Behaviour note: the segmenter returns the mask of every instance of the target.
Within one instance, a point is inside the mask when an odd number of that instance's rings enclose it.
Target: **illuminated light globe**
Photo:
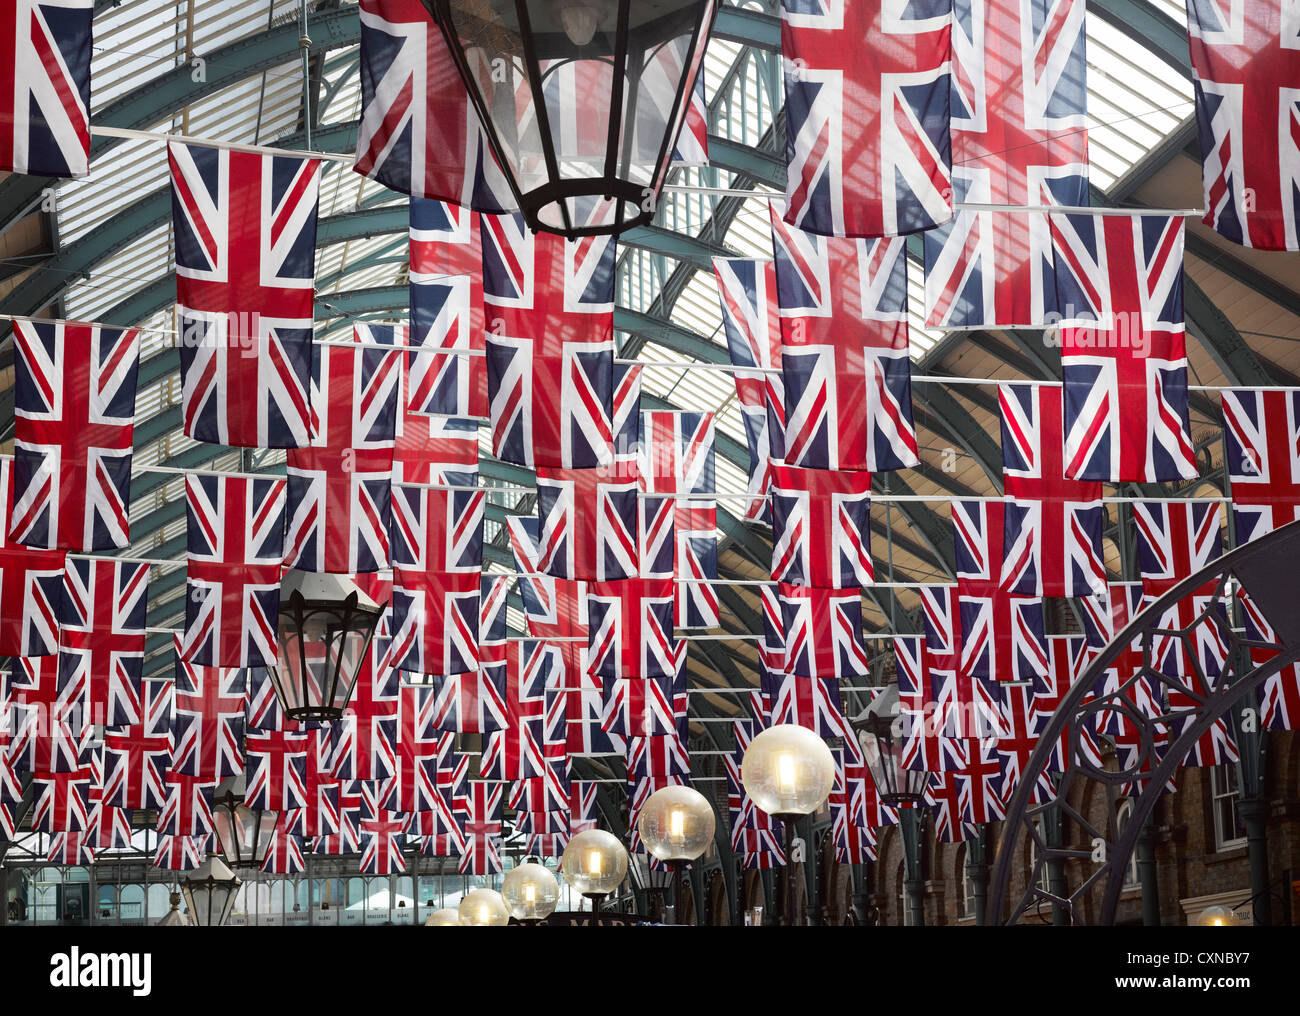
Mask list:
[[[459,926],[460,920],[457,910],[450,908],[443,908],[435,910],[431,913],[424,923],[427,926]]]
[[[782,724],[768,728],[754,737],[743,757],[741,775],[744,789],[756,806],[767,814],[789,820],[813,812],[830,795],[835,779],[835,764],[830,749],[816,733],[802,726]]]
[[[554,875],[540,863],[526,862],[511,870],[505,877],[502,884],[501,895],[512,917],[521,921],[540,921],[548,917],[556,908],[559,898],[559,885]]]
[[[619,839],[604,830],[592,829],[573,836],[566,847],[561,862],[562,871],[569,884],[584,897],[604,897],[613,892],[622,882],[627,872],[628,864],[627,853]]]
[[[637,826],[642,841],[651,855],[661,861],[672,864],[681,864],[698,859],[708,848],[714,835],[715,821],[713,809],[707,799],[693,788],[685,786],[672,786],[659,789],[648,798],[640,811]]]
[[[462,898],[457,911],[458,923],[462,926],[503,926],[509,923],[510,914],[500,893],[486,888],[477,888],[470,891]]]
[[[1217,926],[1234,926],[1237,922],[1236,916],[1233,910],[1225,906],[1215,905],[1206,908],[1197,916],[1196,926],[1212,927]]]

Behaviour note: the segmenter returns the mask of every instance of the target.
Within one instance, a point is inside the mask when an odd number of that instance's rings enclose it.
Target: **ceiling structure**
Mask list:
[[[178,567],[152,569],[148,624],[158,630],[183,624],[184,477],[146,468],[282,471],[284,452],[238,450],[195,442],[181,433],[179,359],[171,343],[175,298],[166,157],[158,142],[95,136],[90,178],[58,183],[20,175],[0,179],[0,314],[90,320],[143,327],[131,515],[133,543],[124,555],[178,560]],[[311,42],[307,88],[299,58],[299,0],[96,0],[92,124],[297,149],[325,152],[352,153],[360,107],[357,12],[354,0],[308,0],[307,29]],[[744,491],[747,452],[731,374],[708,365],[729,364],[710,260],[715,255],[771,257],[767,202],[761,198],[676,192],[666,195],[655,223],[621,237],[615,322],[621,356],[683,365],[645,368],[643,407],[716,411],[719,491]],[[1088,0],[1089,142],[1094,204],[1197,208],[1201,195],[1183,0]],[[1185,260],[1190,384],[1297,384],[1300,362],[1300,282],[1279,256],[1238,248],[1189,218]],[[711,167],[674,169],[669,183],[783,193],[784,145],[777,5],[753,2],[722,7],[706,59]],[[407,312],[407,199],[334,163],[325,163],[320,195],[316,311],[318,336],[362,320],[401,320]],[[922,461],[919,468],[874,478],[877,492],[942,498],[1001,494],[996,388],[914,381],[913,394]],[[1060,353],[1037,332],[936,332],[921,327],[922,279],[919,238],[909,242],[913,374],[1004,379],[1059,379]],[[872,511],[873,551],[880,581],[942,581],[951,577],[952,541],[944,503],[875,501]],[[769,575],[770,533],[737,517],[738,500],[719,503],[721,578],[764,579]],[[734,688],[757,685],[757,646],[741,637],[691,644],[692,686]],[[1192,432],[1202,463],[1202,478],[1161,493],[1203,493],[1223,486],[1218,397],[1192,392]],[[917,598],[911,590],[879,588],[867,593],[868,631],[915,631]],[[500,521],[505,513],[532,511],[532,495],[512,491],[490,496],[485,551],[492,568],[514,569]],[[757,591],[750,586],[719,586],[725,633],[761,632]],[[707,722],[745,711],[736,694],[693,695],[696,735],[718,744]],[[13,344],[5,340],[0,357],[0,452],[12,450]],[[483,483],[513,487],[532,483],[531,471],[492,459],[484,446]],[[1107,561],[1117,577],[1126,551],[1117,504],[1108,506]],[[170,636],[160,630],[149,637],[146,676],[171,667]]]

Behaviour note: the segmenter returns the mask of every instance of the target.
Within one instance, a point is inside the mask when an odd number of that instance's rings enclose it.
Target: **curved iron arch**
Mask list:
[[[1300,560],[1300,522],[1294,522],[1235,550],[1183,580],[1149,606],[1109,643],[1076,681],[1044,730],[1007,808],[989,889],[989,913],[1012,925],[1034,906],[1049,903],[1076,917],[1076,903],[1104,883],[1098,924],[1112,924],[1126,871],[1143,826],[1172,775],[1200,736],[1267,678],[1300,659],[1300,612],[1287,592],[1295,562]],[[1080,731],[1097,713],[1107,710],[1121,711],[1142,736],[1136,761],[1123,770],[1106,770],[1087,759],[1079,750]],[[1067,860],[1089,861],[1093,853],[1052,841],[1034,820],[1056,808],[1104,848],[1104,859],[1071,884],[1064,873]],[[1177,688],[1198,704],[1195,710],[1147,716],[1126,700],[1125,693],[1141,677],[1152,677],[1168,688]],[[1247,640],[1227,620],[1239,586],[1245,590],[1276,632],[1276,641]],[[1179,640],[1199,679],[1199,689],[1152,667],[1152,642],[1157,636]],[[1213,682],[1207,681],[1191,644],[1206,624],[1229,646],[1223,670]],[[1065,733],[1071,762],[1057,783],[1055,798],[1043,804],[1030,803],[1035,784],[1046,771],[1052,748]],[[1187,628],[1160,628],[1163,612],[1212,582],[1215,593]],[[1136,640],[1142,648],[1142,666],[1116,689],[1093,696],[1099,678]],[[1085,782],[1099,785],[1106,794],[1107,814],[1102,828],[1068,802],[1069,791]],[[1034,860],[1023,892],[1003,920],[1018,844],[1022,833],[1035,845]],[[1156,757],[1155,728],[1175,717],[1186,722],[1183,731],[1148,770],[1147,763]],[[1132,783],[1138,776],[1144,781],[1121,831],[1115,787]],[[1060,864],[1050,891],[1040,886],[1040,875],[1052,863]],[[1249,649],[1271,650],[1276,654],[1258,667],[1251,663]]]

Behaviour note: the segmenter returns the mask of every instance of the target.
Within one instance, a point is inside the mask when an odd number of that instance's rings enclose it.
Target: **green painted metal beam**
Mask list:
[[[1088,0],[1087,9],[1182,72],[1189,80],[1192,75],[1187,33],[1184,27],[1147,0]]]

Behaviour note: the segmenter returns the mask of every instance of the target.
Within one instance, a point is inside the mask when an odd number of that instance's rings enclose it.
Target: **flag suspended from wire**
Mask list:
[[[85,177],[89,171],[93,0],[12,0],[0,15],[0,171],[60,178]]]
[[[1216,0],[1187,0],[1187,21],[1206,213],[1202,221],[1233,242],[1264,250],[1300,250],[1300,64],[1297,55],[1300,43],[1294,0],[1253,0],[1249,3],[1225,4]]]
[[[771,504],[773,527],[772,578],[777,581],[822,588],[844,589],[869,586],[875,581],[870,549],[870,503],[871,473],[864,471],[809,470],[775,463],[772,468]]]
[[[14,498],[13,460],[0,457],[0,655],[30,658],[52,656],[57,652],[59,624],[64,612],[63,600],[66,552],[35,550],[14,541],[8,536]]]
[[[1088,205],[1087,80],[1084,0],[1024,3],[1019,0],[953,0],[951,121],[954,201],[961,203],[1038,207],[1048,205],[1081,206]],[[951,328],[1043,328],[1056,308],[1050,228],[1045,213],[958,209],[951,221],[923,233],[926,272],[925,309],[927,326]]]
[[[139,332],[74,322],[18,320],[14,324],[14,498],[9,525],[9,537],[34,549],[113,550],[129,546],[130,485],[139,349]]]
[[[788,0],[781,5],[783,66],[786,116],[786,221],[799,228],[827,236],[874,237],[907,233],[930,228],[951,218],[951,146],[949,116],[952,0],[915,0],[907,4],[860,4],[823,0],[805,4]]]
[[[1222,393],[1222,403],[1225,455],[1230,484],[1235,540],[1237,546],[1258,538],[1300,517],[1300,390],[1225,389]]]

